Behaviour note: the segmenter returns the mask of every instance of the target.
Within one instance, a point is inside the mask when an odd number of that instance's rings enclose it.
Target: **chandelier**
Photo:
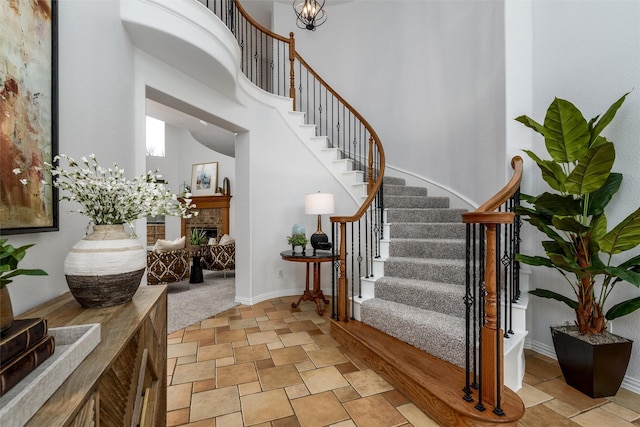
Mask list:
[[[326,13],[323,9],[326,0],[322,0],[321,4],[318,0],[294,0],[293,4],[293,8],[296,14],[297,18],[296,24],[299,28],[313,31],[325,22],[327,18]]]

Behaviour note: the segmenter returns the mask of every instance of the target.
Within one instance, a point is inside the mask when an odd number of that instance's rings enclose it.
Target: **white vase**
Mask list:
[[[108,307],[130,302],[140,283],[146,267],[146,250],[136,239],[132,239],[129,234],[124,231],[124,225],[95,225],[93,232],[74,245],[65,259],[64,268],[67,283],[73,296],[83,307],[90,308]]]

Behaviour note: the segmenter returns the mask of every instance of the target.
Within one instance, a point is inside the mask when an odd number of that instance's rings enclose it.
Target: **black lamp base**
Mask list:
[[[314,249],[314,250],[318,249],[322,249],[321,247],[323,243],[328,243],[329,241],[328,236],[324,233],[321,231],[316,231],[316,233],[312,234],[310,238],[310,241],[311,245]]]

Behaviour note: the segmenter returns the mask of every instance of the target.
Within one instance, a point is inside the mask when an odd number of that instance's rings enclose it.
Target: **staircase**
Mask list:
[[[446,425],[476,425],[511,424],[513,417],[501,417],[491,420],[478,416],[479,412],[462,399],[465,377],[465,259],[466,253],[465,226],[462,222],[462,215],[466,210],[449,208],[449,198],[428,196],[426,188],[407,186],[402,178],[384,177],[385,224],[380,258],[374,262],[373,277],[363,278],[362,293],[353,298],[355,323],[334,322],[332,332],[337,340],[355,351],[357,355],[389,376],[430,415]],[[504,376],[507,387],[504,404],[510,408],[507,414],[512,416],[524,410],[512,391],[520,389],[524,371],[524,358],[525,318],[527,302],[525,298],[514,306],[514,331],[505,342]]]
[[[462,209],[449,209],[449,199],[429,197],[423,187],[405,187],[403,180],[385,177],[384,185],[386,214],[386,221],[389,225],[389,256],[384,262],[384,276],[375,280],[373,298],[365,300],[360,305],[360,320],[369,325],[431,354],[464,368],[465,340],[465,308],[463,301],[465,290],[465,226],[461,221]]]

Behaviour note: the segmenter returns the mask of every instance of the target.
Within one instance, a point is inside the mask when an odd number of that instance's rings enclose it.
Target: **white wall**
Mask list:
[[[506,34],[507,41],[512,37],[526,42],[528,28],[532,28],[530,48],[525,43],[519,53],[514,45],[507,52],[507,63],[510,99],[521,93],[523,102],[513,102],[507,112],[508,121],[523,113],[539,121],[543,121],[546,109],[555,96],[570,100],[583,112],[587,120],[603,112],[624,93],[633,90],[613,121],[604,132],[605,136],[616,143],[617,158],[613,169],[624,174],[623,184],[607,210],[609,229],[640,206],[640,145],[638,141],[640,131],[640,1],[539,1],[533,0],[509,4],[507,16],[521,21],[522,25],[512,25]],[[573,312],[562,303],[535,298],[532,301],[533,321],[530,328],[530,339],[534,348],[543,352],[553,352],[549,326],[573,320]],[[570,291],[559,275],[543,268],[532,269],[532,287],[549,287],[569,295]],[[640,342],[640,311],[613,322],[611,326],[614,332],[636,341]],[[623,386],[640,391],[640,350],[636,344]],[[532,161],[525,163],[530,170],[523,184],[523,192],[531,194],[539,193],[547,189]],[[513,135],[521,136],[521,148],[533,147],[536,152],[544,151],[542,138],[531,136],[532,130],[524,134],[512,127]],[[639,294],[638,289],[622,282],[611,296],[608,306]],[[525,224],[523,237],[527,251],[536,251],[542,255],[539,243],[541,235]],[[523,78],[519,61],[532,62],[530,77]],[[518,144],[510,141],[510,149]]]
[[[165,157],[147,157],[147,169],[154,170],[158,168],[166,181],[169,183],[169,189],[178,195],[182,184],[190,185],[191,171],[193,163],[218,162],[218,187],[222,187],[224,177],[229,178],[231,189],[233,195],[235,180],[235,159],[216,152],[204,146],[193,138],[189,131],[165,123],[165,147],[166,153]],[[165,217],[166,239],[174,239],[181,236],[181,220],[177,217]],[[230,211],[231,218],[235,215],[235,203],[232,197]],[[234,235],[236,222],[230,221],[230,234]]]
[[[455,190],[478,205],[492,195],[504,184],[508,166],[505,154],[505,125],[503,1],[457,1],[358,0],[338,5],[327,3],[328,20],[313,32],[296,28],[290,3],[274,2],[274,31],[283,36],[294,30],[297,50],[320,75],[366,118],[381,138],[388,164],[413,173]]]
[[[94,153],[102,165],[109,165],[116,161],[132,177],[142,171],[136,171],[138,156],[136,150],[135,127],[133,117],[133,58],[132,47],[122,27],[118,2],[61,0],[58,4],[59,89],[59,152],[77,158]],[[9,287],[15,314],[18,314],[68,290],[62,270],[64,259],[69,249],[84,236],[88,218],[75,214],[69,214],[69,203],[60,203],[60,232],[54,232],[7,236],[13,245],[35,243],[21,264],[23,268],[42,268],[50,274],[44,277],[18,277]]]

